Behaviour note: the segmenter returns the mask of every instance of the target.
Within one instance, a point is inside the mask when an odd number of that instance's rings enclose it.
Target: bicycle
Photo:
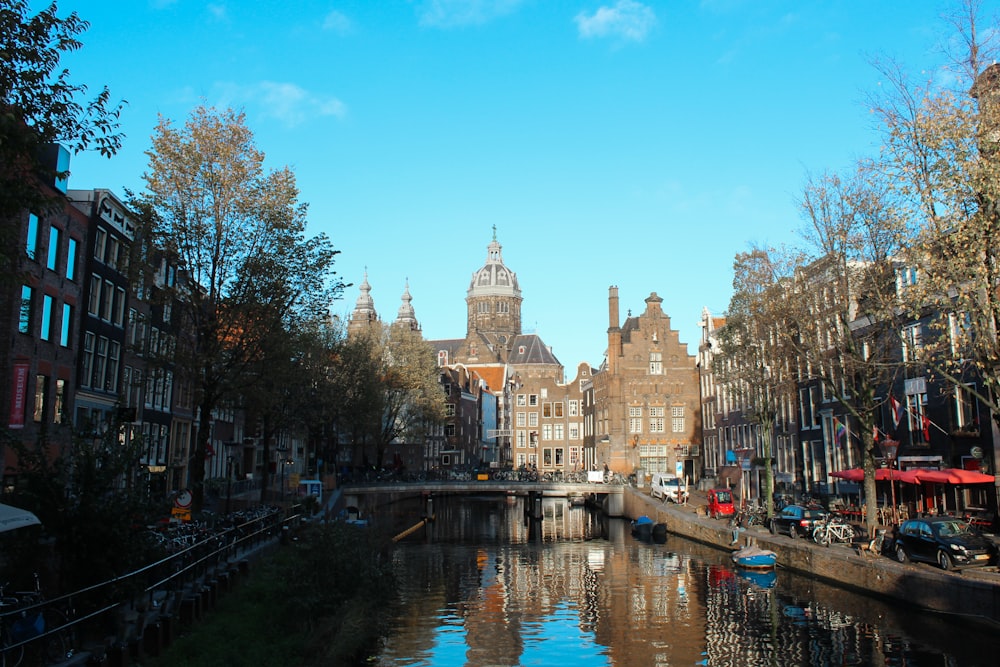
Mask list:
[[[855,530],[852,526],[841,519],[831,516],[827,520],[817,525],[814,529],[812,537],[815,542],[825,546],[829,546],[834,543],[852,543],[856,535]]]
[[[0,666],[5,667],[16,667],[23,662],[28,646],[44,664],[52,664],[64,661],[74,654],[72,634],[65,614],[45,600],[42,592],[38,573],[34,573],[34,590],[6,593],[7,584],[0,586]]]

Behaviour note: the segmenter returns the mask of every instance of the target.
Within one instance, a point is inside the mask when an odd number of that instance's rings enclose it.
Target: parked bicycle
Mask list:
[[[0,666],[5,667],[16,667],[20,665],[29,651],[38,657],[42,664],[53,664],[65,661],[74,654],[73,638],[65,614],[45,601],[41,589],[39,575],[34,573],[34,591],[6,592],[7,584],[0,586],[0,657]]]
[[[813,531],[813,540],[817,543],[825,546],[829,546],[834,543],[852,543],[856,536],[855,528],[841,518],[833,515],[829,515],[826,520],[816,525]]]

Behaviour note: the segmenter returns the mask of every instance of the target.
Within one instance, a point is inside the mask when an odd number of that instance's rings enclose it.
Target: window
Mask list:
[[[451,403],[445,403],[445,417],[455,417],[455,405]]]
[[[47,384],[47,377],[44,375],[36,375],[35,390],[35,397],[33,419],[36,423],[42,422],[45,414],[45,399]]]
[[[569,426],[569,439],[574,440],[578,440],[580,437],[580,429],[578,423],[570,423]]]
[[[642,406],[629,406],[629,417],[642,417]]]
[[[549,401],[543,404],[543,418],[552,418],[552,405]]]
[[[80,382],[82,386],[88,387],[92,386],[93,378],[94,353],[95,345],[95,337],[93,333],[87,332],[84,337],[84,352],[81,364],[81,373]]]
[[[963,385],[955,388],[955,408],[954,422],[957,429],[964,431],[976,431],[979,429],[978,410],[978,405],[973,394],[974,387],[970,385]]]
[[[49,241],[47,256],[46,267],[51,270],[55,271],[57,269],[58,261],[59,244],[60,236],[60,230],[54,226],[50,226]]]
[[[564,404],[561,402],[556,402],[552,404],[553,408],[554,417],[558,418],[562,418],[564,415]]]
[[[649,356],[649,373],[658,375],[663,373],[662,360],[662,352],[651,352]]]
[[[529,406],[536,407],[538,404],[538,395],[534,394],[532,394],[528,396]]]
[[[114,324],[120,327],[124,325],[124,319],[126,296],[125,288],[117,287],[116,291],[114,307]]]
[[[19,317],[18,332],[25,334],[31,334],[32,300],[32,287],[26,285],[22,285],[21,292],[21,297],[19,311]]]
[[[63,347],[69,347],[72,321],[72,313],[73,309],[71,304],[63,303],[62,314],[60,328],[59,344]]]
[[[555,455],[555,466],[562,466],[564,463],[564,449],[556,447],[554,451]]]
[[[552,450],[549,448],[544,448],[543,451],[543,465],[546,467],[552,467]]]
[[[101,302],[100,315],[101,319],[111,322],[112,316],[114,301],[115,286],[110,282],[106,280],[103,284]]]
[[[97,344],[94,359],[94,376],[93,387],[96,389],[104,389],[105,375],[107,367],[108,345],[108,339],[102,336],[97,338]]]
[[[568,413],[570,417],[574,417],[579,415],[579,401],[575,400],[568,401]]]
[[[88,309],[88,313],[94,316],[98,316],[100,311],[100,301],[102,289],[101,287],[102,281],[100,277],[96,275],[92,275],[90,289]]]
[[[685,432],[685,411],[684,406],[672,406],[671,410],[672,428],[672,432],[677,433]]]
[[[639,417],[630,417],[629,422],[629,432],[638,434],[642,432],[642,419]]]
[[[564,440],[565,436],[564,428],[565,430],[564,424],[558,423],[553,425],[553,438],[556,440]]]
[[[526,395],[522,394],[518,394],[516,398],[516,404],[519,408],[520,407],[526,406]]]
[[[42,307],[40,331],[39,336],[41,340],[50,340],[52,328],[52,321],[54,306],[54,301],[52,296],[45,294],[42,300]]]
[[[112,392],[117,392],[118,386],[118,373],[120,357],[120,342],[110,341],[109,346],[107,372],[107,376],[105,382],[105,389]]]
[[[451,437],[455,436],[456,430],[455,424],[450,423],[445,425],[445,435]]]
[[[71,281],[75,281],[75,275],[76,259],[78,243],[76,239],[70,237],[68,243],[67,260],[65,270],[65,277]]]
[[[534,427],[538,425],[538,412],[529,412],[528,415],[528,424],[530,427]]]
[[[522,412],[518,412],[515,414],[516,426],[518,427],[522,427],[526,426],[526,413]]]
[[[516,431],[516,445],[518,448],[522,448],[526,447],[526,432],[522,430]]]
[[[662,417],[656,418],[655,417],[650,419],[649,426],[650,426],[649,431],[652,433],[660,433],[664,432],[664,420]]]
[[[39,229],[39,221],[37,216],[33,213],[29,213],[27,233],[25,248],[25,252],[28,258],[34,260],[37,258],[37,252]]]
[[[553,436],[553,430],[551,424],[544,424],[542,427],[542,437],[543,441],[548,441],[552,440]]]
[[[917,361],[919,357],[921,345],[921,338],[920,325],[916,324],[910,326],[904,327],[902,334],[903,361],[908,362]]]
[[[94,257],[99,261],[103,263],[105,259],[107,239],[107,232],[103,229],[98,229],[95,236]]]
[[[55,392],[53,408],[53,423],[58,424],[62,422],[63,414],[65,407],[65,389],[66,381],[62,379],[56,379]]]
[[[119,265],[119,255],[121,250],[120,241],[116,238],[113,237],[109,239],[107,263],[112,269],[117,269]]]
[[[925,445],[929,443],[930,437],[930,421],[926,416],[927,396],[926,392],[917,394],[907,394],[906,399],[906,404],[908,420],[908,425],[911,435],[913,445]]]

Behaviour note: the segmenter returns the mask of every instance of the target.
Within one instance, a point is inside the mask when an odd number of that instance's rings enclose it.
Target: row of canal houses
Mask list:
[[[643,313],[620,320],[618,287],[608,290],[608,346],[601,366],[579,365],[572,381],[562,381],[563,367],[537,336],[520,332],[520,290],[514,274],[503,264],[495,234],[486,265],[475,274],[468,301],[470,326],[464,339],[428,342],[437,349],[447,417],[419,442],[395,442],[384,464],[412,470],[526,467],[549,473],[602,469],[635,476],[640,484],[653,472],[675,472],[694,484],[741,484],[750,498],[761,495],[765,446],[760,426],[750,419],[749,396],[725,386],[712,368],[724,319],[703,311],[697,355],[688,354],[662,307],[663,299],[651,292]],[[192,388],[172,370],[168,357],[178,335],[170,304],[156,298],[156,291],[185,278],[183,272],[161,257],[144,271],[132,271],[138,232],[125,204],[108,190],[71,190],[64,181],[49,185],[65,199],[61,210],[42,216],[26,211],[21,221],[24,280],[3,290],[0,327],[10,334],[9,350],[0,363],[4,405],[9,405],[8,432],[24,443],[44,441],[56,449],[71,446],[73,430],[99,438],[110,423],[124,424],[120,438],[142,437],[141,475],[155,494],[185,489],[196,418]],[[989,410],[970,393],[915,374],[885,389],[880,432],[897,440],[896,467],[955,467],[995,474],[997,450]],[[777,490],[790,494],[857,496],[858,485],[831,477],[832,472],[859,466],[861,439],[839,403],[819,382],[804,382],[783,398],[776,415],[772,456]],[[284,474],[316,474],[318,458],[295,433],[280,433],[270,450],[276,458],[269,462],[238,411],[221,409],[215,417],[205,478],[242,478],[280,467]],[[996,487],[980,486],[959,490],[926,489],[920,496],[923,509],[963,506],[996,507]],[[16,458],[11,447],[3,447],[5,491],[16,485]],[[371,463],[375,456],[341,445],[339,464]],[[488,271],[512,278],[503,290],[481,278]],[[902,337],[912,346],[920,342],[920,322],[913,322]],[[415,326],[407,287],[401,312]],[[377,318],[368,300],[354,315]],[[52,154],[65,169],[65,153]]]

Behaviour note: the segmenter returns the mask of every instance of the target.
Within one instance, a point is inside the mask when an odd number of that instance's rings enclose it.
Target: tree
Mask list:
[[[788,288],[795,263],[788,261],[789,254],[763,248],[753,248],[748,252],[738,254],[734,263],[733,293],[726,315],[725,326],[718,332],[720,347],[713,359],[713,373],[740,405],[744,406],[746,419],[759,427],[764,475],[763,497],[768,518],[773,515],[773,497],[774,489],[773,464],[779,418],[783,405],[794,405],[795,391],[794,376],[790,371],[796,365],[790,348],[779,331],[793,326],[784,292]]]
[[[0,220],[10,220],[26,209],[47,210],[55,202],[40,182],[52,182],[58,173],[45,167],[41,158],[44,147],[56,142],[66,144],[72,151],[95,150],[110,158],[120,149],[123,136],[119,131],[119,117],[124,101],[112,105],[109,90],[105,87],[89,101],[80,100],[87,94],[87,86],[71,82],[69,69],[59,69],[62,57],[83,47],[79,38],[90,26],[74,12],[63,18],[57,17],[57,4],[53,2],[39,13],[32,15],[28,0],[0,0],[0,39],[3,65],[0,74]],[[12,276],[18,268],[9,250],[15,247],[17,225],[0,225],[0,276]]]
[[[887,83],[871,104],[882,129],[884,149],[878,160],[893,185],[892,196],[917,231],[907,259],[920,278],[907,292],[907,308],[913,318],[927,317],[930,331],[918,361],[934,375],[954,385],[957,391],[970,391],[990,409],[995,439],[1000,435],[1000,256],[997,241],[1000,236],[1000,66],[994,65],[998,52],[996,19],[983,30],[981,1],[965,0],[948,20],[958,34],[949,53],[952,76],[945,79],[946,86],[932,81],[912,84],[901,67],[877,63]],[[993,470],[1000,470],[1000,452],[994,447]],[[981,381],[983,390],[974,388]]]
[[[782,336],[799,361],[799,382],[818,382],[842,408],[847,417],[845,438],[860,442],[861,463],[864,470],[864,494],[870,506],[874,506],[877,448],[875,435],[883,405],[889,400],[881,392],[892,383],[901,366],[898,361],[900,329],[905,316],[900,311],[895,272],[897,260],[909,242],[907,222],[895,208],[882,175],[871,162],[863,161],[846,177],[830,174],[808,179],[799,203],[805,221],[806,263],[796,271],[792,311],[796,325]],[[868,512],[866,521],[869,532],[874,535],[876,513]]]
[[[247,381],[263,378],[260,372],[274,331],[287,330],[302,318],[324,309],[344,287],[331,271],[336,253],[325,236],[305,237],[307,205],[299,203],[294,174],[287,168],[264,173],[264,153],[257,149],[243,113],[199,106],[181,129],[162,116],[152,138],[145,192],[140,197],[152,215],[148,218],[159,246],[180,264],[181,274],[165,295],[177,299],[180,330],[176,359],[179,374],[186,374],[194,383],[198,410],[196,439],[191,455],[190,480],[194,510],[201,509],[206,456],[209,450],[214,410],[225,401],[235,404]]]
[[[385,453],[389,445],[397,441],[420,442],[428,424],[439,423],[444,417],[444,397],[438,382],[438,369],[433,349],[423,339],[421,333],[399,325],[381,325],[361,334],[348,338],[338,350],[334,378],[342,402],[338,417],[338,428],[358,450],[373,450],[376,458],[371,463],[378,467],[383,466]]]

